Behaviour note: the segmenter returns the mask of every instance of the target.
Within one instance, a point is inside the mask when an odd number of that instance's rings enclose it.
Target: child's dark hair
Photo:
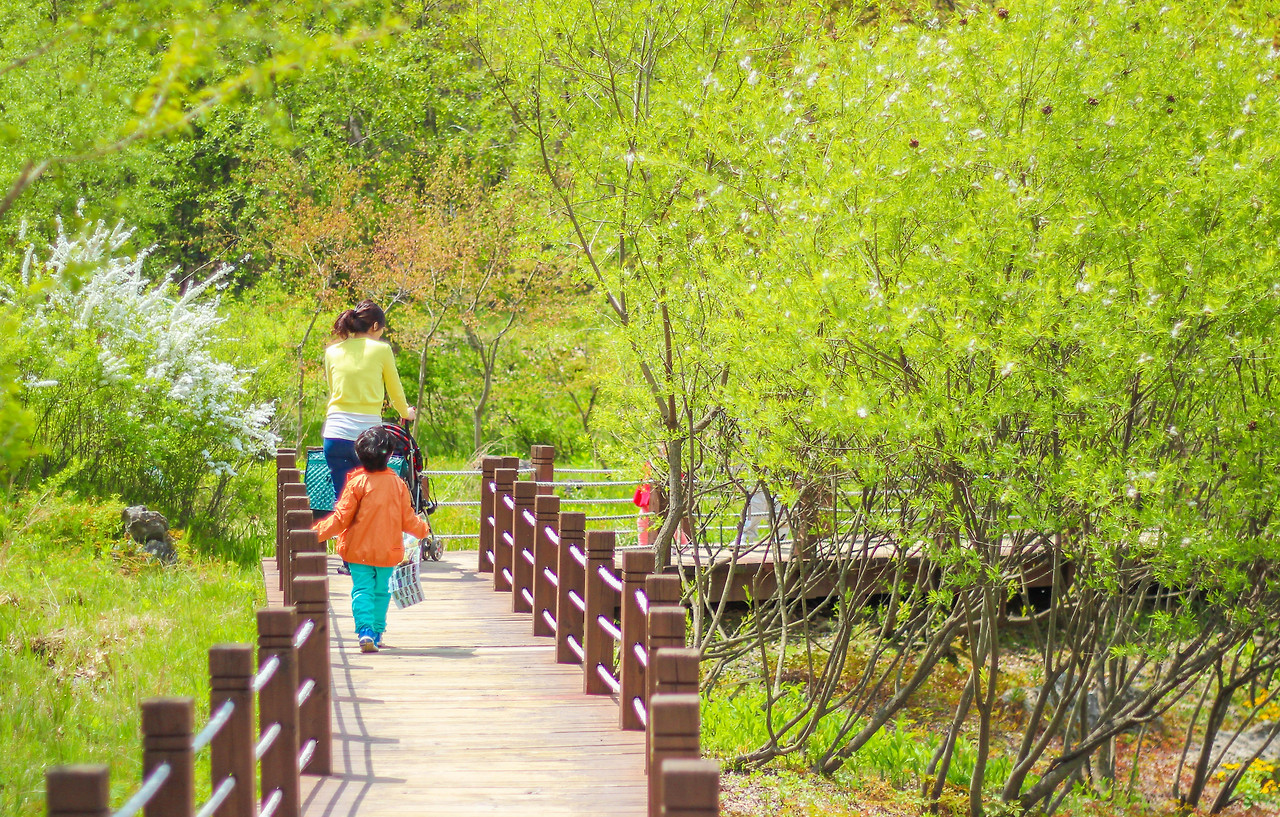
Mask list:
[[[367,472],[374,472],[386,470],[389,459],[394,450],[395,442],[392,436],[386,431],[380,427],[375,426],[361,433],[355,440],[355,451],[362,465]]]
[[[375,325],[386,327],[385,313],[374,301],[366,299],[357,304],[354,308],[342,312],[335,321],[333,331],[335,335],[344,339],[358,333],[370,331]]]

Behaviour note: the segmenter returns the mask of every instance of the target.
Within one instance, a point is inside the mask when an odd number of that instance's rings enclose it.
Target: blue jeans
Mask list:
[[[390,601],[389,584],[394,567],[378,567],[356,563],[349,563],[352,581],[352,610],[357,636],[368,635],[375,638],[379,637],[386,629],[386,617]]]
[[[350,440],[331,438],[323,438],[323,449],[326,461],[330,471],[334,489],[335,501],[340,497],[350,471],[362,465],[356,455],[354,441]]]

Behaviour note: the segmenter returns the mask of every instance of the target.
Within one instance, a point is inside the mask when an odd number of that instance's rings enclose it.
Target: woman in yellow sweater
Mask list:
[[[384,398],[388,398],[400,417],[412,421],[415,416],[414,409],[408,405],[395,365],[394,355],[389,344],[380,339],[387,328],[384,311],[372,300],[365,300],[338,315],[332,330],[339,340],[326,348],[324,366],[330,394],[322,435],[325,458],[331,472],[335,496],[340,497],[349,472],[360,465],[354,442],[363,431],[381,424]]]

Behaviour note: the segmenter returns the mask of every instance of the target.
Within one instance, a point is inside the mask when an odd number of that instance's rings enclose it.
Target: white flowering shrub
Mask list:
[[[248,463],[273,449],[277,441],[271,427],[273,405],[252,400],[248,389],[251,373],[228,362],[218,352],[221,325],[216,288],[226,271],[181,292],[165,279],[150,281],[145,271],[149,250],[130,255],[125,250],[133,232],[120,224],[110,227],[99,221],[71,234],[59,221],[56,237],[47,248],[29,248],[21,273],[23,290],[37,295],[11,299],[22,314],[18,335],[24,348],[18,362],[21,399],[37,418],[36,439],[42,476],[74,467],[77,480],[94,488],[169,509],[185,521],[197,512],[218,514],[227,484]]]

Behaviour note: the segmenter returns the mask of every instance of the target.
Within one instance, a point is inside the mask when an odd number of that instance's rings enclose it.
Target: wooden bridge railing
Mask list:
[[[718,814],[719,765],[700,758],[699,653],[686,647],[686,613],[680,602],[682,591],[680,576],[654,574],[655,554],[647,550],[623,551],[621,575],[615,569],[616,534],[608,531],[585,531],[586,515],[561,510],[561,498],[546,492],[556,484],[540,475],[534,481],[518,479],[516,458],[485,457],[482,464],[479,570],[493,572],[494,591],[511,592],[513,612],[530,612],[534,636],[555,637],[557,662],[582,665],[584,694],[617,696],[620,729],[646,731],[649,817],[703,817]],[[540,451],[544,463],[553,462],[553,452]]]
[[[46,801],[49,817],[131,817],[141,811],[146,817],[300,817],[299,774],[330,775],[332,743],[328,584],[322,553],[315,538],[293,451],[277,452],[277,534],[275,555],[285,596],[293,605],[257,610],[257,672],[253,671],[253,646],[246,644],[218,644],[209,649],[210,719],[198,732],[194,731],[195,707],[192,697],[154,697],[141,701],[143,780],[137,792],[112,815],[109,799],[109,768],[104,765],[57,766],[46,770]],[[196,810],[194,786],[196,755],[208,746],[212,795]]]

